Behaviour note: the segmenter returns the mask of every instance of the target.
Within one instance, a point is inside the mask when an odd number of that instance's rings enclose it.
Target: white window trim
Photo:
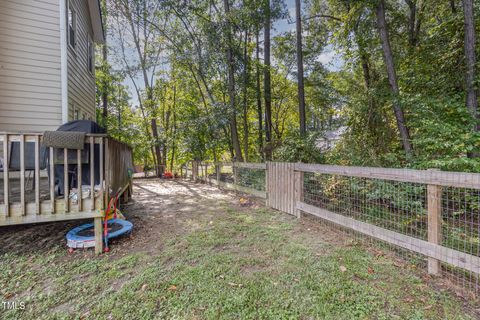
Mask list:
[[[67,39],[68,45],[71,49],[75,51],[77,47],[78,32],[77,13],[77,12],[71,1],[72,0],[67,0],[67,12],[66,10],[67,15],[66,19],[67,35]],[[73,25],[74,37],[74,41],[73,46],[70,40],[70,31],[69,27],[70,27],[68,19],[68,14],[71,9],[72,13]]]
[[[73,103],[72,106],[73,111],[73,115],[72,120],[80,120],[81,113],[79,107],[78,109],[75,103]]]
[[[87,68],[91,75],[94,75],[95,73],[95,48],[93,40],[90,36],[88,36],[87,49]],[[90,54],[91,56],[91,67],[90,64]]]

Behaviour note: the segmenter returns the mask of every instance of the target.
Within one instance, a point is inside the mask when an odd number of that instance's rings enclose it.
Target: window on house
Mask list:
[[[68,3],[68,39],[69,45],[75,48],[76,42],[76,13],[71,3],[69,1]]]
[[[90,39],[89,39],[87,47],[87,66],[89,71],[93,74],[94,70],[94,48],[93,41]]]
[[[80,113],[78,109],[77,109],[75,105],[73,105],[73,120],[79,120]]]

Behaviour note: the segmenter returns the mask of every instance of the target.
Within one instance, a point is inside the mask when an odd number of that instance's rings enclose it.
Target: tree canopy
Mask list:
[[[477,97],[478,86],[476,32],[479,28],[480,1],[466,0],[306,0],[302,1],[264,0],[205,0],[183,1],[157,0],[105,0],[104,5],[108,36],[108,56],[97,56],[98,121],[106,126],[109,134],[134,146],[135,162],[162,170],[173,170],[188,160],[231,160],[257,162],[267,159],[353,165],[428,168],[465,171],[480,171],[480,127]],[[107,113],[103,113],[103,96],[107,97]]]

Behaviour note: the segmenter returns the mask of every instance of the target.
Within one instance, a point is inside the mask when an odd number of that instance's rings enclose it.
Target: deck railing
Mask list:
[[[470,289],[476,294],[480,294],[480,174],[442,171],[335,166],[314,164],[269,162],[258,164],[243,163],[225,164],[220,163],[208,165],[207,175],[200,173],[206,164],[191,161],[188,172],[192,172],[189,178],[264,197],[268,206],[301,218],[302,213],[315,216],[328,225],[346,231],[357,239],[374,239],[390,246],[408,262],[419,267],[425,267],[429,274],[436,276],[440,275],[464,288]]]
[[[43,134],[39,133],[0,133],[1,156],[3,160],[2,172],[0,176],[0,226],[19,224],[90,218],[99,217],[111,194],[118,192],[122,193],[129,192],[131,174],[129,170],[133,170],[132,155],[130,147],[103,134],[85,134],[85,150],[60,149],[42,146]],[[62,184],[63,188],[59,189]]]

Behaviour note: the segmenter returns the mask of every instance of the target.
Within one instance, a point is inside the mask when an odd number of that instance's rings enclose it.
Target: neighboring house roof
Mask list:
[[[88,5],[90,13],[93,32],[93,39],[96,43],[103,44],[105,41],[105,37],[103,25],[102,13],[100,5],[100,0],[88,0]]]

